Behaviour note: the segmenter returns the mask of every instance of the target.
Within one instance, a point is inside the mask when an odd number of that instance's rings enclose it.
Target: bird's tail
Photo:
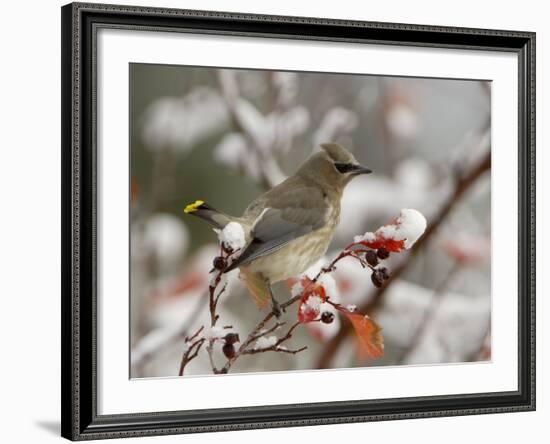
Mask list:
[[[271,292],[264,278],[258,273],[254,273],[241,269],[240,276],[244,281],[254,302],[258,308],[262,308],[266,306],[271,297]],[[229,216],[216,210],[201,200],[198,200],[186,206],[184,210],[185,214],[191,214],[200,218],[206,221],[216,228],[222,229],[234,219]]]
[[[213,208],[202,200],[198,200],[193,203],[187,205],[183,211],[187,214],[191,214],[200,218],[206,221],[216,228],[222,229],[232,220],[229,216]]]

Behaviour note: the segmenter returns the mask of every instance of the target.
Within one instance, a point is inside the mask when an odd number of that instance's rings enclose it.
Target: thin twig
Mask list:
[[[270,328],[265,330],[260,331],[257,335],[251,335],[247,341],[250,343],[262,337],[266,336],[268,334],[273,332],[287,323],[284,322],[278,322],[275,324]]]
[[[232,358],[229,358],[219,373],[227,373],[231,367],[240,356],[245,355],[249,355],[272,351],[293,354],[298,353],[307,349],[307,346],[296,349],[288,349],[280,345],[292,338],[292,336],[296,328],[302,324],[299,322],[294,323],[288,330],[286,334],[276,340],[274,344],[268,347],[258,348],[251,346],[256,340],[281,327],[285,323],[277,323],[269,329],[264,330],[264,327],[274,315],[270,312],[252,331],[243,342]],[[291,305],[290,301],[296,298],[293,298],[286,302],[287,306]]]
[[[308,348],[305,346],[295,350],[291,350],[281,347],[283,343],[291,338],[294,331],[301,323],[296,321],[289,329],[285,335],[278,339],[272,346],[261,348],[246,349],[241,353],[246,354],[253,354],[265,352],[270,351],[278,351],[282,352],[295,354]],[[262,337],[269,332],[267,331],[261,334]]]
[[[197,338],[204,329],[204,326],[201,326],[192,336],[185,339],[185,343],[187,347],[182,356],[179,369],[178,375],[183,376],[184,371],[187,364],[195,358],[198,354],[205,341],[205,338]],[[191,344],[188,343],[191,342]]]
[[[247,355],[251,355],[266,352],[272,351],[285,353],[292,354],[296,354],[305,350],[309,347],[305,346],[304,346],[298,349],[289,349],[282,347],[277,346],[273,346],[271,347],[259,349],[249,349],[245,350],[242,354]]]
[[[223,287],[216,293],[216,291],[221,281],[224,270],[216,270],[213,283],[209,287],[209,300],[210,326],[211,330],[215,327],[219,317],[217,313],[217,305],[222,294],[226,291],[227,283],[224,283]],[[206,349],[213,374],[217,374],[220,372],[215,363],[214,356],[214,344],[217,338],[209,337]],[[223,242],[220,246],[220,257],[224,258],[227,261],[236,252],[230,251],[224,247]]]

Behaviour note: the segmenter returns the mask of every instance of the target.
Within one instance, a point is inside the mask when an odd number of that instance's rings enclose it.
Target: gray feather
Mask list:
[[[193,216],[198,217],[206,221],[216,228],[219,229],[223,229],[232,219],[231,217],[213,208],[206,203],[202,203],[202,204],[192,211],[188,213]]]
[[[251,231],[251,241],[239,257],[226,271],[245,265],[259,258],[275,252],[293,240],[305,235],[322,227],[325,223],[327,207],[321,191],[317,187],[303,186],[272,199],[267,195],[264,204],[267,208],[263,211],[255,222]]]

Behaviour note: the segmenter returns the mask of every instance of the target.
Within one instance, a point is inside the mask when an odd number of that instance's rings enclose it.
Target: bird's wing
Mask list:
[[[323,226],[328,208],[325,203],[321,191],[312,187],[305,187],[300,189],[291,191],[287,197],[281,196],[269,203],[274,206],[265,209],[255,222],[251,231],[251,240],[240,256],[231,265],[227,270],[228,271],[240,266],[245,265],[260,257],[273,253],[291,241],[307,234]],[[306,202],[298,202],[302,199]]]

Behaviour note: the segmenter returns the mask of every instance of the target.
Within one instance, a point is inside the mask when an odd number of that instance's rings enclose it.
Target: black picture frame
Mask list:
[[[526,32],[294,17],[272,16],[95,4],[72,3],[62,7],[62,79],[62,317],[62,436],[74,440],[278,427],[522,411],[535,410],[535,33]],[[97,174],[95,124],[96,120],[95,51],[96,30],[100,27],[217,34],[384,44],[494,51],[508,51],[517,54],[519,70],[519,134],[518,145],[519,173],[519,269],[518,346],[519,378],[517,391],[458,395],[333,402],[306,404],[106,415],[97,415],[96,344],[96,178]]]

